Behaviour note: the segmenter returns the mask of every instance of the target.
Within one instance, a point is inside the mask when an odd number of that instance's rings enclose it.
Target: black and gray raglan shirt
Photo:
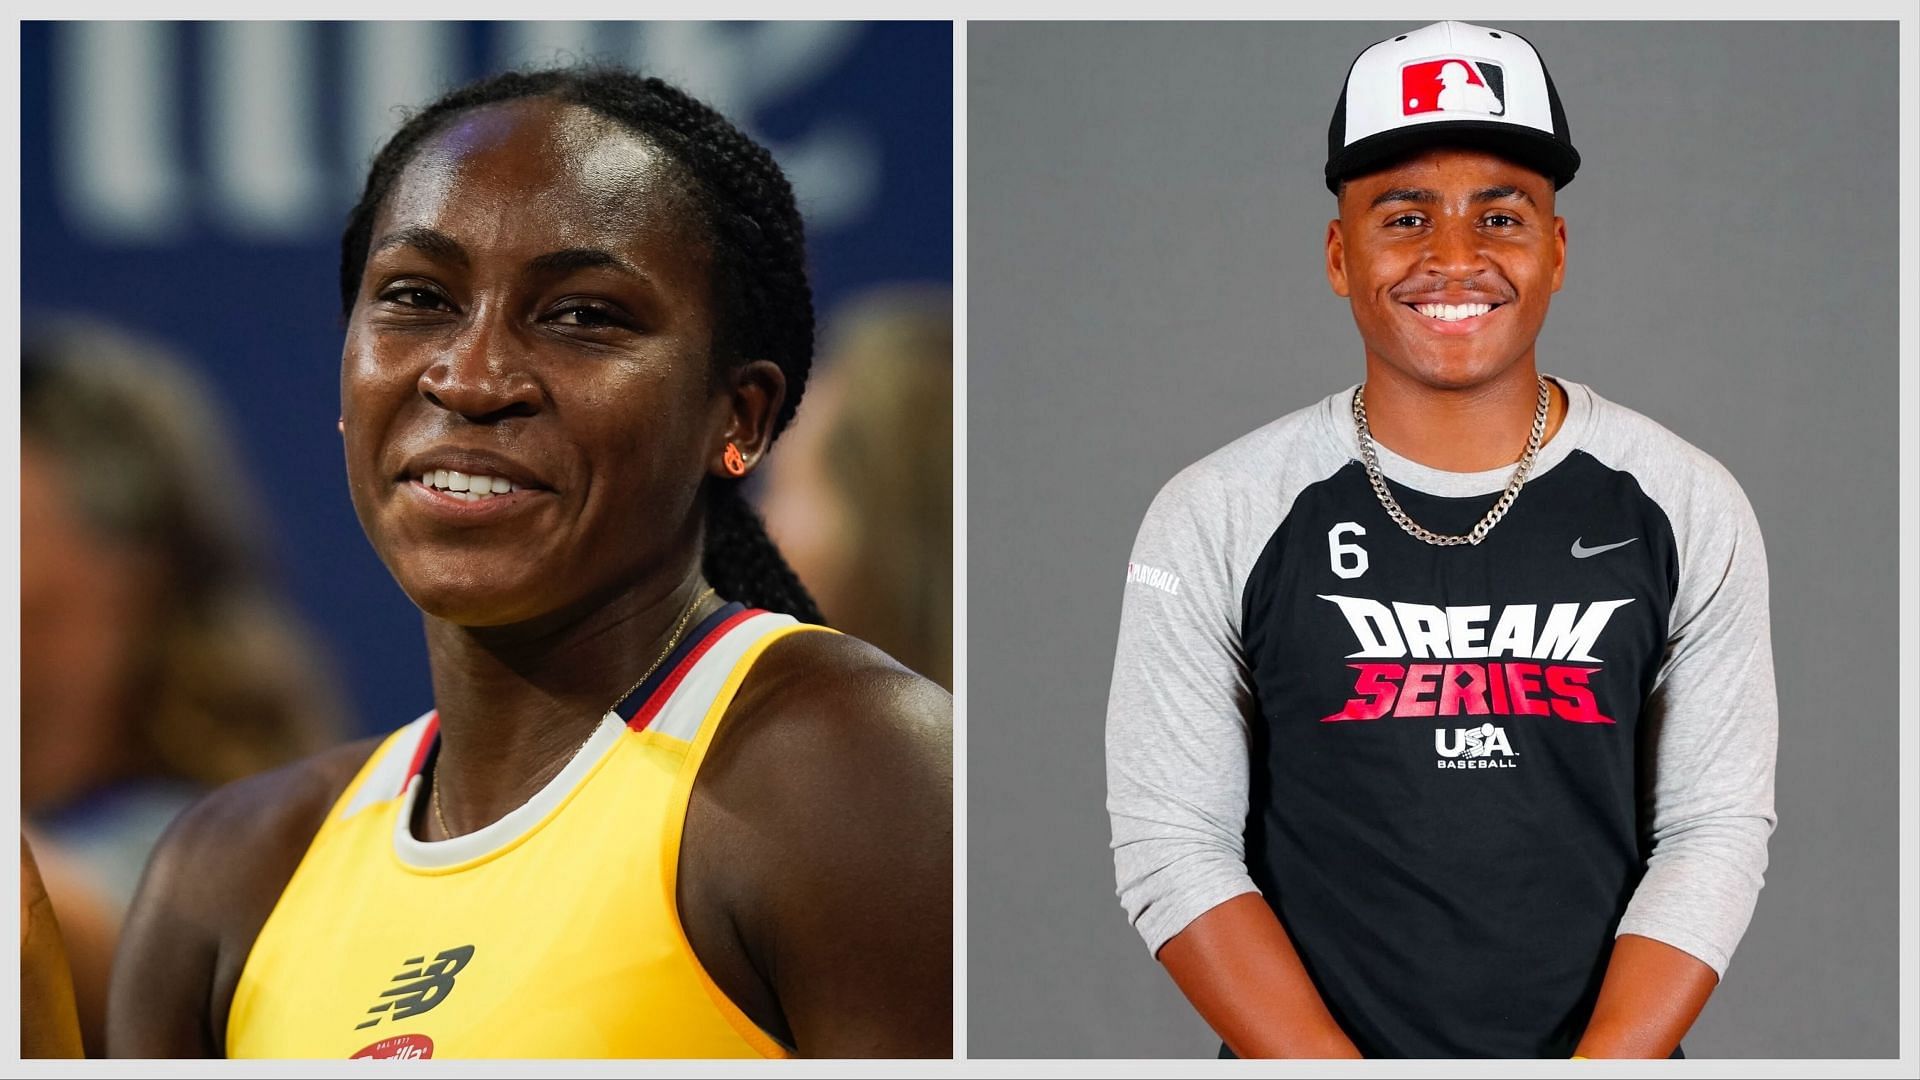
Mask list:
[[[1561,378],[1570,407],[1513,507],[1479,546],[1434,547],[1408,535],[1385,514],[1359,461],[1349,389],[1238,440],[1179,473],[1154,499],[1132,552],[1107,719],[1109,805],[1120,899],[1153,952],[1206,910],[1256,890],[1277,913],[1332,1014],[1366,1056],[1567,1056],[1585,1029],[1616,934],[1635,933],[1673,945],[1723,973],[1754,909],[1772,828],[1776,714],[1762,540],[1746,497],[1723,466],[1652,421]],[[1512,472],[1440,473],[1379,448],[1380,463],[1395,497],[1418,524],[1462,535],[1490,508]]]

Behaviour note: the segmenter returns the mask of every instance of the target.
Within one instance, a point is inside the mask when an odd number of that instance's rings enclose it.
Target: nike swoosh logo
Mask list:
[[[1586,558],[1627,545],[1638,539],[1637,537],[1615,543],[1591,547],[1585,547],[1582,543],[1582,538],[1576,538],[1571,549],[1571,553],[1574,558]]]

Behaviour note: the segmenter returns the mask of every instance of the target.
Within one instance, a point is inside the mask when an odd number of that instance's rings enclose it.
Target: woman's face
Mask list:
[[[164,561],[135,543],[117,541],[87,520],[74,495],[75,480],[55,451],[31,436],[22,438],[20,479],[21,729],[22,806],[30,811],[61,802],[108,780],[129,756],[129,702],[149,640],[156,631],[164,585]]]
[[[342,409],[348,478],[356,512],[380,556],[413,601],[429,614],[468,626],[501,626],[604,600],[653,571],[681,575],[697,560],[699,486],[735,423],[733,397],[712,381],[708,243],[677,165],[645,139],[579,106],[531,98],[460,115],[424,144],[395,182],[374,222],[368,258],[342,352]]]

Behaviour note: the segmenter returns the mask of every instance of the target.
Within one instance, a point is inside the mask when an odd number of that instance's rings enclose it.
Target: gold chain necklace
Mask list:
[[[603,715],[617,707],[653,675],[677,646],[693,612],[708,597],[715,593],[715,589],[710,586],[692,600],[683,611],[666,645],[656,659],[638,679],[603,711]],[[429,804],[445,839],[454,836],[443,815],[439,795],[437,762],[432,778]],[[569,758],[576,757],[601,728],[597,722],[586,738]]]

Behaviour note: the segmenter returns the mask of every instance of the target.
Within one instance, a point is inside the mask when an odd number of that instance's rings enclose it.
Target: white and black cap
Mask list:
[[[1325,174],[1328,188],[1336,192],[1341,181],[1382,168],[1397,159],[1433,146],[1465,146],[1497,154],[1551,177],[1557,190],[1571,180],[1581,161],[1571,142],[1563,107],[1546,68],[1530,42],[1510,32],[1454,21],[1435,23],[1377,43],[1360,54],[1351,67],[1329,128],[1329,153]]]

